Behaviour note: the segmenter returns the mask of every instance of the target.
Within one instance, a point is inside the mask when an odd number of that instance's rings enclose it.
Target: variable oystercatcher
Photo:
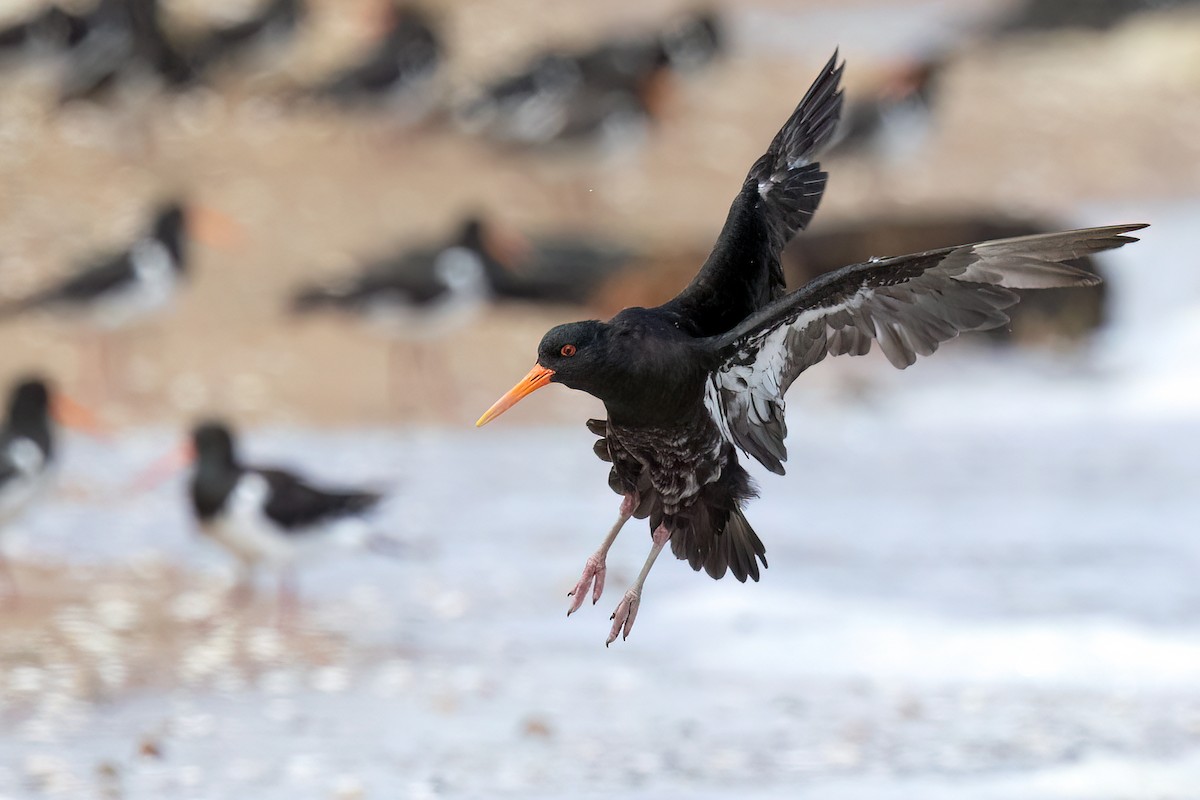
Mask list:
[[[4,428],[0,428],[0,532],[43,493],[50,481],[55,457],[55,422],[92,431],[97,430],[95,420],[83,409],[59,393],[52,393],[46,381],[40,377],[28,377],[15,383],[10,395]],[[11,598],[17,598],[16,586],[2,551],[0,551],[0,576],[8,584]]]
[[[281,608],[287,609],[296,601],[291,578],[291,567],[307,552],[318,552],[340,533],[360,535],[361,529],[349,530],[341,525],[374,509],[383,497],[379,492],[364,490],[331,490],[318,488],[287,470],[248,466],[240,460],[231,428],[222,421],[208,421],[195,427],[187,444],[147,471],[139,485],[153,485],[163,473],[169,473],[189,462],[194,464],[189,486],[191,507],[201,532],[229,552],[239,563],[240,573],[235,594],[244,595],[251,590],[255,571],[261,564],[278,569]]]
[[[1092,284],[1097,277],[1058,262],[1124,245],[1141,225],[1114,226],[986,242],[842,267],[784,296],[779,254],[790,238],[810,220],[822,195],[826,177],[811,158],[836,125],[841,97],[836,53],[766,151],[750,170],[709,259],[684,292],[658,308],[628,308],[606,322],[592,320],[559,325],[543,337],[534,369],[477,421],[482,426],[537,389],[555,382],[590,393],[604,402],[608,419],[588,424],[600,436],[596,454],[612,464],[609,485],[623,497],[619,519],[582,573],[568,614],[579,608],[590,588],[594,604],[603,590],[607,552],[629,517],[649,518],[653,546],[638,577],[614,611],[608,642],[631,632],[646,578],[668,541],[674,554],[717,579],[730,570],[738,580],[759,579],[759,564],[766,566],[764,546],[742,513],[742,505],[757,493],[735,452],[739,449],[782,475],[785,450],[784,393],[801,372],[829,355],[864,355],[875,340],[893,365],[904,368],[960,332],[1004,324],[1004,310],[1019,299],[1012,289]]]
[[[96,259],[74,274],[29,295],[0,305],[0,320],[33,311],[47,311],[80,321],[103,334],[93,338],[99,349],[99,369],[106,391],[111,382],[105,333],[123,328],[167,309],[187,274],[189,263],[189,240],[191,236],[215,246],[228,246],[238,237],[239,227],[219,212],[202,206],[185,206],[181,201],[171,201],[158,208],[148,229],[127,249]]]

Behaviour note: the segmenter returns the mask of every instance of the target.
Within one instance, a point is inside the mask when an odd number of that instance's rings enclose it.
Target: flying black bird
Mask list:
[[[821,197],[826,178],[812,158],[837,123],[841,97],[836,53],[763,155],[751,168],[711,255],[694,280],[676,297],[658,308],[628,308],[609,320],[570,323],[551,329],[541,341],[534,369],[477,421],[482,426],[537,389],[554,382],[588,392],[604,402],[608,419],[588,423],[600,438],[596,454],[612,464],[609,485],[623,497],[619,519],[585,569],[573,592],[572,613],[591,587],[594,603],[602,592],[607,552],[628,517],[649,518],[653,546],[639,575],[614,612],[608,643],[631,632],[645,581],[659,553],[669,541],[674,555],[717,579],[730,570],[738,580],[758,579],[766,550],[741,509],[756,492],[735,451],[739,448],[774,472],[782,474],[785,451],[784,393],[801,372],[829,355],[865,355],[874,339],[894,366],[904,368],[960,332],[1002,325],[1007,319],[1003,309],[1018,301],[1011,289],[1092,284],[1097,277],[1057,262],[1119,246],[1133,240],[1124,234],[1143,226],[1116,226],[973,244],[847,266],[784,296],[779,254],[790,238],[809,222]]]
[[[88,430],[96,430],[95,422],[88,413],[60,394],[52,393],[46,381],[39,377],[28,377],[16,383],[11,391],[5,423],[0,430],[0,534],[6,525],[22,513],[43,494],[51,480],[55,458],[55,422]],[[0,551],[0,578],[6,578],[12,598],[16,598],[16,589],[6,561]]]
[[[247,466],[239,459],[232,431],[223,423],[214,421],[199,425],[192,431],[190,452],[184,454],[195,462],[189,488],[192,509],[202,532],[233,555],[241,567],[239,590],[249,590],[256,567],[265,563],[280,570],[280,598],[285,604],[295,600],[287,573],[301,553],[327,543],[338,523],[367,514],[381,501],[382,495],[373,491],[320,489],[286,470]]]

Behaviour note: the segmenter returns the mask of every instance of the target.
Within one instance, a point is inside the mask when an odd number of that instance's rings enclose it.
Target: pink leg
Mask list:
[[[596,552],[587,559],[581,578],[574,588],[568,595],[574,599],[567,613],[568,617],[580,608],[594,580],[595,584],[592,593],[593,606],[600,598],[605,584],[607,554],[623,526],[631,517],[636,504],[634,496],[626,495],[621,505],[619,518]]]
[[[21,597],[18,586],[8,561],[4,555],[0,553],[0,580],[6,588],[5,595],[5,604],[10,608],[15,608],[20,605]]]
[[[253,571],[252,567],[246,566],[239,570],[238,580],[230,592],[229,599],[230,604],[236,608],[244,608],[249,605],[254,595]]]
[[[298,615],[299,609],[299,596],[296,588],[294,576],[290,568],[286,568],[279,574],[278,599],[279,616],[281,625],[286,625],[294,622]]]
[[[661,524],[652,535],[652,548],[635,584],[628,590],[612,616],[613,625],[606,641],[606,647],[614,641],[620,633],[623,639],[627,639],[635,621],[640,604],[640,597],[645,582],[656,559],[670,538],[670,530]]]

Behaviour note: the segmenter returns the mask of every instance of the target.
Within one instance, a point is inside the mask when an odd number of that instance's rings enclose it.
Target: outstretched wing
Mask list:
[[[784,292],[785,284],[778,254],[797,231],[803,229],[814,215],[826,185],[826,174],[813,159],[817,151],[828,141],[838,122],[843,97],[838,85],[845,65],[838,66],[836,51],[763,155],[754,164],[733,204],[716,245],[697,277],[676,297],[660,308],[675,315],[681,327],[691,335],[701,337],[713,336],[726,332]]]
[[[830,355],[865,355],[876,340],[891,364],[902,370],[961,332],[997,327],[1009,321],[1005,309],[1019,301],[1013,290],[1095,285],[1100,277],[1060,262],[1116,248],[1137,239],[1124,234],[1147,227],[1139,224],[1104,227],[1002,239],[856,264],[822,276],[760,311],[714,342],[720,366],[711,374],[707,401],[736,444],[772,471],[782,475],[785,453],[784,393],[800,373]]]

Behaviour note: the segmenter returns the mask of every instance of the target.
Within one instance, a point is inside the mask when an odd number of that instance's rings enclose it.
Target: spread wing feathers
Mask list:
[[[727,331],[785,291],[785,282],[778,254],[797,231],[805,227],[812,218],[823,194],[827,176],[813,159],[835,130],[842,105],[842,93],[839,87],[844,65],[838,66],[836,51],[763,155],[752,166],[740,192],[734,200],[716,245],[696,277],[679,295],[661,308],[678,314],[693,336],[713,336]]]
[[[747,177],[747,186],[752,184],[764,202],[764,212],[776,252],[782,249],[797,231],[805,228],[815,212],[824,190],[826,178],[813,159],[817,151],[827,143],[837,126],[840,117],[843,95],[839,87],[844,65],[838,66],[836,51],[774,139],[767,151],[751,168]]]
[[[1126,234],[1146,225],[1122,225],[1003,239],[866,262],[828,273],[760,311],[715,342],[720,365],[711,375],[710,397],[715,395],[717,420],[724,424],[734,442],[772,471],[782,475],[785,453],[784,393],[799,374],[828,355],[865,355],[876,340],[892,365],[902,369],[935,352],[939,344],[963,332],[997,327],[1009,321],[1004,310],[1020,299],[1012,290],[1095,285],[1099,277],[1061,262],[1116,248],[1137,239]]]

